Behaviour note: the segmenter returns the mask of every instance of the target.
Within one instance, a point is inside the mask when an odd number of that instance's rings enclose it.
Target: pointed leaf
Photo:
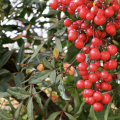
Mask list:
[[[89,116],[90,120],[98,120],[95,114],[95,110],[94,112],[93,106],[91,106]]]
[[[28,101],[27,110],[27,115],[29,120],[34,120],[33,115],[33,104],[32,99],[31,97]]]
[[[7,90],[7,92],[16,98],[19,99],[23,100],[29,97],[30,95],[28,92],[23,89],[15,87],[9,87]]]
[[[50,80],[52,84],[55,84],[56,76],[56,70],[53,70],[50,74]]]
[[[49,97],[46,101],[44,107],[45,105],[45,110],[47,116],[48,113],[48,105],[51,100],[52,92],[51,90],[51,93]]]
[[[6,63],[9,59],[14,50],[14,49],[4,54],[0,60],[0,69],[3,65],[7,64]]]
[[[62,29],[57,31],[55,34],[55,36],[59,36],[58,37],[63,35],[65,33],[66,29],[66,27],[62,27]]]
[[[59,38],[55,38],[56,46],[57,49],[61,52],[62,52],[62,47],[61,40]]]
[[[9,84],[7,83],[0,83],[0,91],[2,92],[6,92],[9,86]]]
[[[24,78],[24,74],[21,72],[19,72],[16,76],[14,80],[16,85]],[[16,87],[20,87],[23,88],[24,86],[24,84],[20,84]]]
[[[26,31],[28,31],[31,25],[32,24],[29,24],[26,29]]]
[[[59,52],[57,48],[54,48],[53,53],[53,54],[55,57],[57,59],[59,55]]]
[[[120,5],[120,0],[118,0],[118,4]]]
[[[17,118],[18,117],[23,104],[23,102],[22,100],[14,114],[14,117]]]
[[[44,42],[38,46],[31,57],[30,60],[34,58],[36,56],[37,56],[38,53],[43,46],[45,42]]]
[[[60,73],[56,78],[56,83],[58,83],[61,78],[62,75]]]
[[[119,44],[116,40],[112,40],[112,41],[115,45],[119,46]]]
[[[0,108],[0,118],[2,118],[6,120],[12,119],[12,116],[11,116],[5,111]]]
[[[110,4],[111,0],[105,0],[105,2],[108,6]]]
[[[4,69],[0,69],[0,75],[10,72],[8,70]]]
[[[111,108],[111,104],[113,99],[114,94],[111,99],[111,100],[107,106],[107,108],[105,112],[104,119],[104,120],[108,120],[108,116]]]
[[[21,35],[17,35],[16,37],[12,38],[12,40],[16,40],[22,38],[23,36],[23,34],[19,34]]]
[[[0,92],[0,98],[4,98],[9,97],[12,95],[6,92]]]
[[[46,70],[44,71],[37,72],[29,79],[28,83],[29,81],[29,84],[36,84],[40,83],[47,78],[50,73],[50,70]]]
[[[63,85],[59,85],[58,88],[59,92],[60,90],[61,97],[65,100],[69,100],[71,99],[67,97],[65,93],[65,89]]]
[[[79,110],[80,104],[78,93],[76,89],[75,90],[74,103],[74,109],[75,113]]]
[[[20,49],[17,55],[15,63],[17,70],[18,70],[18,72],[21,67],[22,66],[17,64],[21,63],[24,57],[24,44],[23,44]]]
[[[53,67],[54,69],[55,67],[55,59],[53,58],[51,62],[51,64]]]
[[[65,112],[66,115],[68,116],[69,120],[77,120],[75,117]]]
[[[47,120],[55,120],[55,118],[62,112],[56,112],[52,114],[51,114]]]
[[[50,69],[53,69],[53,66],[44,58],[43,57],[43,62],[44,66]]]
[[[40,95],[36,92],[35,88],[33,88],[32,93],[32,94],[36,95],[34,96],[35,99],[38,103],[39,107],[42,112],[44,112],[44,110],[41,100]],[[38,94],[36,94],[36,93],[37,93]]]

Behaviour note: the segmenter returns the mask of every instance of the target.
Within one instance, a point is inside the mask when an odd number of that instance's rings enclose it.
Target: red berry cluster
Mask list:
[[[77,88],[79,89],[86,88],[83,92],[83,97],[85,97],[85,102],[91,104],[89,105],[93,105],[93,109],[96,111],[100,111],[103,109],[103,105],[109,103],[111,99],[111,97],[108,93],[103,94],[99,91],[102,90],[109,91],[113,88],[109,82],[112,80],[112,76],[108,73],[108,70],[112,70],[116,68],[117,66],[117,61],[113,59],[110,59],[113,54],[114,56],[117,52],[117,47],[112,44],[108,45],[109,41],[105,37],[107,36],[112,37],[116,35],[116,29],[120,29],[120,7],[117,0],[111,0],[110,4],[108,5],[103,1],[105,0],[98,0],[95,2],[92,0],[53,0],[50,4],[51,8],[55,10],[59,7],[60,11],[64,11],[67,9],[68,13],[71,14],[78,13],[79,15],[79,19],[73,22],[69,18],[64,21],[64,25],[69,28],[67,28],[68,36],[68,40],[73,41],[75,41],[75,47],[79,49],[82,49],[82,52],[77,55],[76,59],[79,63],[78,67],[79,73],[82,76],[83,80],[79,80],[76,84]],[[100,72],[98,69],[101,65],[101,61],[103,61],[103,66],[104,70]],[[84,46],[84,44],[88,42],[89,41],[91,42],[90,46]],[[102,31],[95,29],[98,27],[102,27],[104,28]],[[89,54],[89,60],[85,62],[86,58],[86,54]],[[94,89],[90,89],[93,88],[94,85]]]

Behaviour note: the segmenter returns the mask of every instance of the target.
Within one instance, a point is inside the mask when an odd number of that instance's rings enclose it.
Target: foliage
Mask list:
[[[110,93],[113,99],[108,105],[104,106],[104,110],[98,113],[94,111],[92,107],[84,102],[84,99],[81,94],[82,90],[76,88],[76,84],[77,80],[82,79],[78,72],[77,66],[78,62],[75,61],[73,65],[72,65],[75,69],[76,74],[74,76],[70,76],[63,68],[63,63],[72,63],[77,55],[81,50],[74,47],[74,42],[67,41],[67,32],[66,28],[63,23],[67,16],[73,21],[77,19],[77,15],[68,15],[65,10],[65,16],[61,19],[62,12],[59,10],[53,10],[46,4],[50,1],[46,0],[24,0],[18,1],[14,4],[14,8],[11,4],[10,0],[0,0],[0,30],[1,28],[0,35],[0,98],[4,98],[8,100],[11,97],[15,99],[19,102],[19,107],[14,110],[9,103],[12,112],[8,113],[5,109],[0,109],[0,119],[9,120],[7,119],[22,120],[22,114],[27,114],[27,119],[32,120],[45,120],[43,119],[52,120],[56,119],[65,120],[88,120],[119,120],[120,116],[119,114],[120,100],[120,87],[117,83],[115,78],[111,83],[114,89]],[[119,77],[120,65],[120,40],[119,42],[120,34],[120,29],[118,29],[115,38],[114,36],[115,41],[109,41],[114,44],[118,47],[118,52],[116,56],[114,56],[118,63],[117,69],[113,71],[111,69],[110,74],[117,73]],[[12,43],[18,44],[19,48],[11,49],[11,50],[7,47],[4,46]],[[16,36],[12,38],[6,34],[9,32],[13,32],[16,31]],[[44,67],[43,71],[38,71],[37,66],[43,63]],[[117,109],[111,108],[111,104],[114,104]],[[45,14],[44,11],[47,7],[49,12]],[[13,19],[15,24],[9,24]],[[45,39],[44,31],[47,33],[47,37]],[[25,46],[27,42],[29,46]],[[43,18],[47,21],[42,21]],[[25,113],[22,112],[24,108]],[[50,27],[45,27],[50,25]],[[39,35],[40,31],[42,33]],[[85,44],[90,44],[89,42]],[[55,99],[52,98],[55,97]]]

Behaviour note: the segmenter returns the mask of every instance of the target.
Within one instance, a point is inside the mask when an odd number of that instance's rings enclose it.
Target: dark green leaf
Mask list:
[[[29,80],[29,84],[36,84],[40,83],[47,78],[50,73],[50,70],[46,70],[44,71],[36,72]]]
[[[7,64],[6,63],[9,59],[14,50],[14,49],[4,54],[0,60],[0,69],[3,65]]]
[[[11,108],[12,115],[14,115],[14,114],[16,110],[13,106],[10,99],[8,99],[9,103],[9,105]]]
[[[0,83],[0,91],[2,92],[6,92],[9,86],[9,84],[7,83]]]
[[[69,46],[68,51],[66,54],[65,59],[64,57],[64,62],[72,63],[73,61],[76,57],[76,55],[81,51],[75,47],[74,43],[73,43]]]
[[[74,103],[74,109],[75,113],[79,110],[80,104],[78,93],[76,89],[75,90]]]
[[[50,74],[50,80],[52,84],[55,84],[56,76],[56,70],[53,70]]]
[[[44,42],[38,46],[32,55],[30,59],[30,60],[34,58],[36,56],[37,56],[38,53],[43,46],[45,42]]]
[[[91,106],[89,116],[90,120],[98,120],[95,114],[95,110],[94,112],[93,106]]]
[[[13,73],[14,74],[9,74],[2,78],[1,83],[7,83],[8,81],[12,79],[15,74]]]
[[[46,7],[46,2],[44,1],[36,1],[36,4],[39,11],[43,12],[43,11]]]
[[[47,120],[55,120],[55,118],[62,112],[56,112],[52,114],[51,114]]]
[[[55,67],[55,59],[53,58],[51,62],[51,64],[53,67],[54,69]]]
[[[0,92],[0,98],[4,98],[9,97],[12,95],[6,92]]]
[[[62,75],[60,73],[56,78],[56,83],[58,83],[61,78]]]
[[[38,103],[39,107],[42,112],[44,112],[44,110],[41,100],[40,95],[36,92],[35,88],[33,88],[32,93],[33,95],[34,93],[34,97],[35,99]],[[37,93],[37,94],[36,95],[36,93]]]
[[[51,93],[49,97],[46,101],[44,107],[45,105],[45,107],[46,117],[48,113],[48,106],[51,99],[52,94],[52,90]]]
[[[8,120],[12,119],[12,116],[11,116],[5,111],[0,108],[0,118],[7,120]]]
[[[59,85],[58,88],[59,92],[60,90],[61,97],[65,100],[69,100],[71,99],[67,97],[65,93],[65,89],[63,85]]]
[[[28,101],[27,110],[27,115],[29,120],[34,120],[33,115],[33,104],[32,99],[31,97]]]
[[[57,49],[61,52],[62,52],[62,47],[61,40],[59,38],[55,38],[56,46]]]
[[[75,117],[65,112],[66,115],[68,116],[69,120],[77,120]]]
[[[14,114],[14,117],[17,118],[18,117],[23,104],[23,101],[21,101],[17,109]]]
[[[24,78],[24,74],[21,72],[19,72],[16,76],[14,80],[16,85]],[[20,84],[17,86],[23,88],[25,86],[22,84]]]
[[[0,69],[0,75],[10,72],[8,70],[4,69]]]
[[[43,57],[43,62],[44,66],[50,69],[53,69],[53,66],[44,58]]]
[[[16,98],[19,99],[23,100],[29,97],[30,95],[28,92],[23,89],[15,87],[9,87],[7,90],[7,92]]]
[[[21,66],[17,64],[21,63],[24,57],[24,44],[23,44],[20,49],[17,55],[15,63],[16,65],[17,70],[19,71],[21,67]]]
[[[57,31],[55,34],[55,36],[59,37],[60,36],[61,36],[65,33],[66,29],[66,27],[61,28],[63,29]]]

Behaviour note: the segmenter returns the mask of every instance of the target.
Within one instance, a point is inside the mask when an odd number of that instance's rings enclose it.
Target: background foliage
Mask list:
[[[1,102],[0,115],[1,120],[10,120],[8,119],[20,120],[27,119],[32,120],[36,119],[37,120],[55,120],[53,119],[60,120],[104,120],[120,120],[119,106],[120,108],[120,87],[118,83],[114,79],[112,82],[113,90],[109,92],[112,97],[111,101],[108,105],[104,106],[104,109],[100,112],[95,112],[92,107],[84,102],[84,99],[81,94],[82,90],[78,90],[76,87],[76,83],[81,77],[78,72],[77,68],[78,62],[74,62],[73,66],[74,66],[78,75],[71,76],[68,74],[66,74],[63,68],[63,63],[72,63],[77,54],[81,51],[74,47],[74,42],[69,42],[67,39],[66,28],[63,23],[64,19],[68,17],[74,21],[77,19],[77,15],[68,15],[66,11],[64,17],[61,18],[62,12],[58,10],[53,11],[49,6],[49,0],[26,0],[16,1],[14,8],[9,0],[0,0],[0,64],[0,98],[6,98],[12,111],[9,112],[1,108],[3,107]],[[118,48],[118,54],[113,58],[118,60],[118,66],[116,70],[109,72],[112,74],[117,73],[119,78],[120,62],[120,48],[119,50],[120,42],[120,29],[118,29],[116,35],[111,43],[116,45]],[[11,99],[9,98],[13,98],[19,102],[18,108],[14,108],[14,107],[11,103]],[[11,49],[4,46],[13,43],[17,44],[20,48]],[[44,65],[44,70],[39,72],[36,68],[40,63]],[[8,32],[15,32],[16,36],[14,37],[8,36]],[[17,24],[8,24],[12,19]],[[46,15],[44,12],[46,8],[50,10],[48,12]],[[44,36],[43,31],[47,32],[47,37]],[[46,19],[46,21],[41,21],[41,19]],[[112,104],[114,107],[110,108]],[[102,70],[102,67],[99,69]]]

